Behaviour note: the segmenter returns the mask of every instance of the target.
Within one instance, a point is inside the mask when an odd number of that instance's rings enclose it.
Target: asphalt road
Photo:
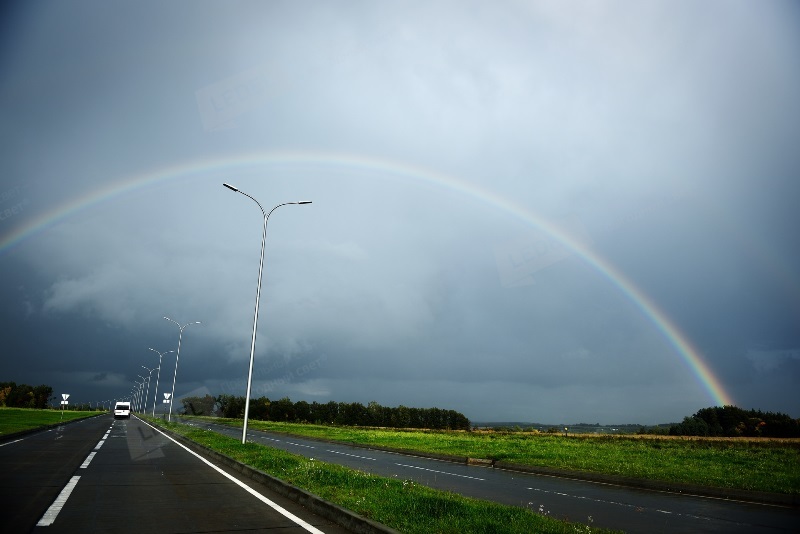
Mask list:
[[[115,421],[111,415],[104,415],[32,435],[0,445],[0,502],[4,503],[0,521],[0,532],[84,533],[89,532],[258,532],[305,533],[309,532],[344,533],[345,529],[307,512],[304,508],[273,493],[250,480],[241,485],[207,463],[196,455],[136,418]]]
[[[473,497],[529,508],[539,513],[599,527],[618,529],[631,533],[767,533],[800,532],[800,509],[789,508],[628,488],[619,486],[506,471],[487,467],[459,464],[319,441],[249,430],[247,439],[324,461],[344,465],[383,476],[399,478]],[[241,438],[241,429],[192,421],[189,423]]]

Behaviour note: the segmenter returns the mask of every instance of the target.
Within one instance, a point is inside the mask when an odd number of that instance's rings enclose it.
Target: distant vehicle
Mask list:
[[[130,402],[117,402],[114,411],[114,418],[119,419],[123,418],[130,419],[130,415],[131,411]]]

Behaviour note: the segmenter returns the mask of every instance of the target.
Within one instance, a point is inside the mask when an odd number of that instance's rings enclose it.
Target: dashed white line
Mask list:
[[[62,490],[56,499],[41,518],[37,524],[37,526],[49,526],[53,523],[80,479],[80,476],[73,476],[67,484]]]
[[[101,439],[95,447],[94,450],[99,450],[100,447],[105,443],[105,439]]]
[[[0,444],[0,447],[12,444],[18,442],[23,441],[23,439],[16,439],[18,440],[11,441],[6,443]]]
[[[593,498],[580,495],[576,495],[530,487],[528,490],[572,498],[580,500],[585,500],[603,504],[613,505],[640,510],[645,510],[647,509],[633,504],[615,501]],[[686,514],[658,509],[652,509],[656,512],[665,514],[676,515],[706,521],[710,520],[710,518],[691,514]]]
[[[464,478],[470,479],[474,480],[485,481],[485,479],[481,478],[464,475],[435,470],[430,469],[411,465],[396,463],[395,465],[403,467],[412,468],[431,472],[435,473]]]
[[[375,461],[376,459],[374,458],[366,457],[358,455],[331,450],[327,450],[326,452],[338,454],[352,457],[362,459],[370,460]]]
[[[300,447],[302,447],[314,449],[316,447],[312,446],[303,444],[292,442],[287,442],[288,444]]]
[[[91,452],[80,466],[80,468],[87,468],[90,463],[96,454],[96,452]]]

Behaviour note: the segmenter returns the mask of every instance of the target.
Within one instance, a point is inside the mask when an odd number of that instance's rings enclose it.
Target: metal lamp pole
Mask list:
[[[136,375],[139,376],[142,380],[142,381],[140,385],[140,389],[137,402],[138,412],[142,412],[142,401],[144,390],[144,385],[147,379],[145,377],[141,375]]]
[[[135,385],[132,391],[131,407],[133,411],[136,411],[138,403],[138,398],[139,390],[141,385],[140,383],[135,381]]]
[[[249,407],[250,399],[255,347],[260,295],[264,258],[265,241],[268,221],[270,215],[278,208],[285,205],[294,204],[300,205],[311,204],[311,201],[304,201],[288,202],[279,204],[274,207],[267,213],[261,205],[255,198],[227,183],[223,183],[224,186],[232,191],[240,193],[254,201],[258,206],[262,213],[264,219],[261,246],[261,253],[257,285],[257,292],[255,306],[251,347],[248,376],[245,401],[245,406],[242,437],[242,444],[246,443],[246,435],[248,423]]]
[[[178,348],[176,356],[176,362],[173,380],[173,384],[171,396],[169,406],[170,404],[168,421],[171,422],[171,418],[172,406],[174,403],[175,382],[176,378],[180,352],[182,333],[183,329],[190,325],[195,324],[201,324],[200,322],[196,322],[188,323],[182,326],[176,321],[165,316],[163,318],[176,324],[180,328]]]
[[[151,369],[143,365],[142,366],[140,366],[149,371],[148,377],[147,392],[145,393],[144,400],[144,405],[143,412],[146,416],[146,408],[147,400],[149,396],[149,388],[151,380],[152,372],[156,369]]]
[[[157,377],[157,383],[155,389],[154,396],[153,409],[152,416],[155,417],[155,414],[154,414],[157,397],[159,383],[160,375],[161,364],[163,356],[163,354],[174,352],[175,351],[167,351],[163,353],[154,349],[150,348],[148,349],[159,354],[159,363]]]

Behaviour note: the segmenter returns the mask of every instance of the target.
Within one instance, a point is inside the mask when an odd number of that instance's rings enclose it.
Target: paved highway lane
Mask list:
[[[780,507],[688,496],[573,480],[505,471],[498,469],[447,462],[256,431],[248,431],[249,439],[327,462],[336,463],[384,476],[410,480],[433,487],[456,492],[473,497],[526,507],[543,514],[601,527],[619,529],[632,533],[713,533],[767,533],[798,532],[800,528],[800,510]],[[189,423],[241,438],[241,429],[193,421]]]
[[[261,532],[278,530],[288,533],[322,532],[340,534],[348,531],[330,522],[308,513],[303,507],[276,495],[249,480],[241,485],[210,466],[196,455],[136,418],[115,421],[109,416],[103,416],[79,429],[64,428],[58,440],[43,433],[0,449],[3,467],[21,466],[10,476],[5,472],[0,476],[4,498],[15,492],[7,488],[16,482],[29,489],[14,498],[13,517],[7,521],[5,512],[2,532],[76,533],[81,532],[224,532],[238,531]],[[67,460],[57,458],[65,455],[60,442],[68,439],[72,445]],[[40,473],[48,470],[58,473],[45,480]],[[28,505],[25,499],[35,496],[36,506]]]
[[[29,532],[55,499],[87,456],[108,427],[110,418],[105,415],[66,424],[53,429],[26,436],[16,441],[0,444],[0,499],[3,504],[3,511],[0,515],[0,532]]]

